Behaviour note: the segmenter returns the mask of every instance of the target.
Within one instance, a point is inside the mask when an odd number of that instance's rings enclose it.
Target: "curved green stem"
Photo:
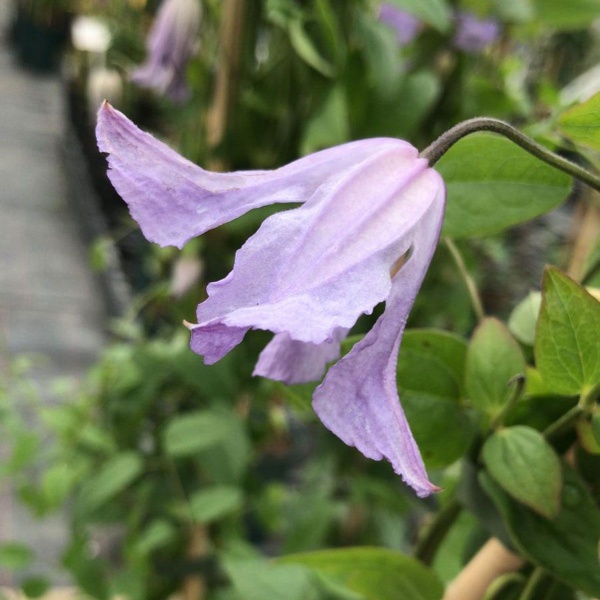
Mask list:
[[[419,154],[422,158],[426,158],[432,166],[458,141],[469,134],[480,131],[488,131],[502,135],[539,159],[581,181],[596,190],[600,192],[600,179],[582,167],[558,155],[539,144],[506,122],[496,119],[485,117],[478,117],[460,123],[444,133]]]
[[[578,404],[565,413],[558,419],[547,427],[543,432],[544,438],[551,439],[565,432],[571,428],[581,415],[586,411]]]
[[[502,425],[505,417],[512,409],[521,397],[525,388],[526,378],[524,374],[517,374],[510,379],[507,385],[510,386],[514,386],[507,400],[500,411],[492,418],[490,425],[490,430],[494,430]]]
[[[482,321],[485,317],[485,313],[481,299],[476,285],[465,264],[462,254],[454,242],[449,238],[445,236],[444,241],[459,271],[463,278],[469,294],[474,311],[477,317],[478,321]]]
[[[438,549],[445,538],[448,532],[462,511],[462,506],[455,497],[447,503],[437,514],[432,522],[423,535],[418,541],[414,552],[414,556],[426,565],[431,565]]]
[[[519,597],[519,600],[533,600],[535,592],[541,582],[545,577],[545,571],[541,567],[537,567],[531,574],[529,578],[525,587]]]

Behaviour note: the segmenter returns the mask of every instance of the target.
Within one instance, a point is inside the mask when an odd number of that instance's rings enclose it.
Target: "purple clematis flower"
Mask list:
[[[180,102],[185,100],[190,95],[185,79],[186,66],[191,56],[196,52],[198,45],[198,36],[201,17],[201,6],[198,0],[164,0],[158,12],[147,42],[148,57],[144,63],[131,73],[131,80],[141,86],[155,89],[175,101]]]
[[[364,455],[377,461],[385,457],[420,497],[438,490],[428,479],[419,451],[399,402],[396,383],[397,358],[405,323],[438,242],[445,206],[445,185],[439,176],[408,142],[382,138],[353,142],[312,154],[273,171],[210,173],[193,164],[135,126],[126,117],[105,103],[99,113],[97,136],[100,150],[109,154],[109,176],[149,241],[181,247],[190,239],[258,207],[276,203],[301,203],[296,207],[270,216],[236,254],[234,269],[225,279],[208,285],[208,299],[197,307],[197,324],[191,326],[191,348],[212,365],[241,342],[248,329],[263,329],[276,333],[256,364],[255,374],[289,383],[320,380],[328,363],[339,358],[340,342],[362,313],[370,313],[377,304],[385,301],[385,309],[370,332],[331,368],[314,394],[313,407],[323,423],[346,443],[357,447]]]
[[[467,53],[477,53],[482,51],[497,40],[500,34],[500,27],[498,23],[495,19],[480,19],[468,12],[458,12],[455,17],[455,34],[453,40],[454,46]]]
[[[418,18],[388,2],[383,2],[380,7],[378,17],[379,21],[388,25],[393,28],[399,46],[405,46],[415,39],[423,27],[423,23]]]

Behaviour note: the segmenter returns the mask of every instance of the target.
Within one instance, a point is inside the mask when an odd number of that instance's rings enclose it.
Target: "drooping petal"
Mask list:
[[[105,102],[98,112],[97,138],[99,150],[109,154],[109,177],[115,188],[128,205],[132,216],[139,224],[146,238],[163,246],[174,245],[181,248],[190,239],[259,207],[277,203],[300,203],[309,200],[319,187],[330,187],[347,174],[348,168],[364,160],[376,152],[405,143],[389,139],[376,139],[350,143],[313,154],[274,171],[245,171],[230,173],[212,173],[204,170],[182,157],[166,145],[138,128],[118,111]]]
[[[249,328],[229,327],[220,323],[214,323],[201,328],[194,326],[189,326],[191,333],[190,346],[193,351],[203,356],[206,364],[213,364],[222,358],[241,342]]]
[[[189,94],[185,79],[185,72],[188,61],[198,47],[198,38],[202,11],[200,0],[164,0],[160,7],[148,38],[147,47],[148,55],[146,61],[131,73],[132,81],[143,87],[153,88],[176,101],[184,101]]]
[[[424,26],[423,22],[411,14],[397,7],[393,4],[389,2],[385,2],[380,6],[378,20],[388,25],[393,28],[399,46],[405,46],[415,39]]]
[[[332,341],[327,341],[320,344],[307,343],[294,340],[286,333],[277,334],[261,353],[254,370],[253,375],[280,381],[290,384],[306,383],[320,380],[325,372],[326,365],[340,357],[340,341],[346,337],[348,330],[340,328],[334,332]]]
[[[258,232],[238,251],[233,270],[226,279],[208,286],[208,299],[197,308],[198,329],[211,328],[217,323],[238,329],[248,327],[288,334],[293,340],[314,344],[332,341],[336,328],[350,329],[361,314],[367,313],[389,296],[391,288],[390,269],[411,244],[414,229],[429,209],[442,185],[439,175],[418,158],[416,149],[399,142],[396,147],[373,151],[371,157],[346,170],[345,177],[334,186],[323,186],[301,207],[273,215],[265,220]]]
[[[386,303],[385,310],[372,329],[346,356],[330,369],[323,383],[317,389],[313,397],[313,406],[322,423],[347,444],[354,446],[369,458],[377,460],[385,458],[391,463],[395,471],[421,496],[426,496],[438,489],[429,482],[422,459],[399,401],[396,380],[396,368],[400,342],[409,313],[432,257],[440,232],[444,208],[444,188],[440,181],[439,193],[429,209],[412,231],[412,255],[394,277],[392,292]]]
[[[454,46],[467,53],[476,53],[481,52],[488,46],[496,42],[500,35],[501,30],[498,22],[494,18],[481,19],[470,13],[466,12],[458,12],[455,17],[456,24],[456,28],[453,42]]]

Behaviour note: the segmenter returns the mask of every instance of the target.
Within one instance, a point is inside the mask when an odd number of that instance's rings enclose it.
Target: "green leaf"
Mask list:
[[[323,104],[308,123],[306,127],[301,145],[301,154],[307,154],[345,142],[349,139],[348,110],[344,90],[339,86],[335,86],[328,94]]]
[[[503,21],[508,22],[521,23],[531,21],[534,17],[534,8],[530,0],[494,0],[494,13]]]
[[[329,550],[323,550],[307,553],[291,555],[278,559],[278,564],[305,566],[332,577],[349,589],[359,593],[367,600],[439,600],[443,593],[443,585],[434,572],[415,559],[399,552],[382,548],[364,547]]]
[[[71,491],[76,480],[76,474],[71,464],[65,463],[59,463],[51,465],[43,475],[42,480],[42,488],[46,501],[52,506],[57,506],[64,501],[67,496]]]
[[[241,490],[237,487],[222,485],[208,488],[195,493],[191,496],[189,501],[191,514],[195,520],[201,523],[208,523],[219,519],[233,512],[237,511],[241,508],[243,501],[243,496]]]
[[[443,156],[436,167],[446,181],[448,198],[443,234],[455,238],[462,238],[496,233],[550,211],[564,201],[571,189],[571,180],[569,176],[547,165],[506,139],[492,134],[478,133],[462,139]]]
[[[511,333],[521,342],[526,345],[533,346],[535,339],[535,330],[541,304],[541,293],[533,291],[515,307],[510,316],[508,322],[508,327]]]
[[[7,473],[13,475],[18,473],[31,465],[31,464],[39,455],[39,447],[40,441],[37,434],[26,431],[19,431],[14,434],[14,440],[11,453],[10,458],[3,466]]]
[[[221,413],[206,411],[198,411],[173,418],[168,424],[164,432],[164,440],[166,452],[173,457],[179,457],[192,455],[224,441],[230,433],[231,428],[228,416]]]
[[[204,449],[196,458],[207,475],[213,483],[226,484],[236,484],[242,479],[252,455],[252,449],[244,421],[231,411],[230,413],[217,413],[225,420],[228,429],[221,441]]]
[[[176,537],[177,531],[173,525],[167,521],[162,519],[154,521],[147,527],[143,530],[135,542],[135,550],[141,554],[146,555],[171,542]]]
[[[536,21],[546,26],[561,30],[582,29],[587,29],[592,21],[600,16],[600,2],[596,0],[534,0],[534,5],[536,16]]]
[[[575,425],[578,438],[580,445],[587,453],[595,455],[600,455],[600,445],[596,439],[592,419],[584,418],[579,418]]]
[[[574,142],[600,151],[600,93],[597,93],[588,100],[571,108],[565,112],[559,117],[558,122],[559,130]]]
[[[541,311],[538,322],[534,352],[537,367],[545,383],[554,389],[556,393],[567,395],[585,394],[600,382],[600,302],[592,297],[586,290],[557,269],[549,266],[544,273]]]
[[[503,407],[510,393],[509,381],[516,375],[525,374],[526,364],[518,343],[513,339],[505,325],[500,321],[494,318],[486,318],[476,329],[468,349],[466,367],[466,391],[472,405],[480,409],[492,417]]]
[[[114,457],[105,464],[96,475],[86,482],[81,495],[82,505],[89,511],[95,510],[124,490],[140,475],[143,469],[143,459],[136,453],[131,451],[122,453]]]
[[[451,24],[451,12],[447,3],[443,0],[392,0],[392,3],[399,8],[419,18],[444,34],[449,31]]]
[[[596,442],[596,443],[600,445],[600,412],[596,412],[592,415],[591,422],[592,434]]]
[[[425,462],[429,468],[440,468],[452,463],[466,451],[474,433],[474,427],[465,408],[461,404],[463,393],[462,386],[467,350],[467,345],[461,338],[445,332],[432,330],[410,330],[405,332],[398,365],[398,383],[403,407]]]
[[[0,567],[10,570],[18,570],[26,568],[32,561],[34,557],[33,551],[26,545],[18,542],[8,542],[0,545]]]
[[[316,48],[313,42],[304,29],[304,25],[302,19],[291,20],[288,26],[288,30],[290,38],[290,43],[298,55],[304,62],[323,75],[330,78],[335,75],[335,68],[330,62],[323,58]]]
[[[21,589],[27,598],[38,598],[42,596],[49,590],[50,586],[50,582],[46,578],[42,577],[29,577],[21,583]]]
[[[560,507],[560,496],[562,488],[562,475],[559,459],[553,449],[539,432],[527,426],[514,426],[497,431],[485,442],[482,452],[484,462],[491,476],[514,498],[546,517],[553,518],[558,514]]]
[[[224,559],[224,566],[226,571],[241,599],[246,600],[280,600],[284,598],[288,600],[320,600],[314,582],[314,575],[307,569],[299,565],[274,565],[259,559]]]
[[[560,501],[561,509],[556,519],[549,520],[520,503],[513,501],[491,477],[484,472],[480,476],[482,484],[502,514],[512,540],[522,554],[564,582],[594,597],[600,596],[600,570],[598,566],[598,541],[600,537],[600,510],[595,504],[585,484],[573,470],[563,464],[563,488]]]
[[[368,99],[367,118],[361,129],[362,135],[371,137],[384,136],[392,136],[406,139],[413,135],[428,114],[435,101],[439,98],[441,90],[439,78],[435,73],[427,70],[420,70],[404,77],[391,96],[377,96],[372,94]],[[377,77],[390,77],[388,72],[384,72]]]

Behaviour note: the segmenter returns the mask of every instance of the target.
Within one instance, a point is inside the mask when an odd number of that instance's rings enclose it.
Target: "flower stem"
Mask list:
[[[479,322],[485,318],[485,313],[481,299],[475,283],[472,277],[466,267],[462,254],[453,241],[449,238],[445,236],[444,241],[464,281],[468,291],[474,311]]]
[[[504,404],[502,408],[492,419],[489,427],[492,431],[500,427],[503,423],[505,417],[512,409],[521,397],[525,387],[526,379],[525,375],[521,374],[517,374],[510,379],[507,386],[514,386],[507,400]]]
[[[448,130],[421,152],[420,156],[427,159],[432,166],[458,141],[469,134],[481,131],[488,131],[502,135],[539,159],[581,181],[596,190],[600,192],[600,178],[592,174],[582,167],[560,156],[549,150],[504,121],[486,117],[477,117],[460,123]]]
[[[415,557],[420,560],[426,565],[431,565],[438,549],[445,538],[448,532],[462,511],[462,507],[455,497],[447,503],[437,514],[432,522],[423,535],[418,541],[414,553]]]
[[[541,582],[545,576],[545,570],[537,566],[531,574],[529,578],[525,587],[519,597],[519,600],[532,600],[535,592]]]
[[[584,409],[578,404],[565,413],[558,419],[547,427],[543,432],[544,438],[550,439],[568,430],[584,412]]]

